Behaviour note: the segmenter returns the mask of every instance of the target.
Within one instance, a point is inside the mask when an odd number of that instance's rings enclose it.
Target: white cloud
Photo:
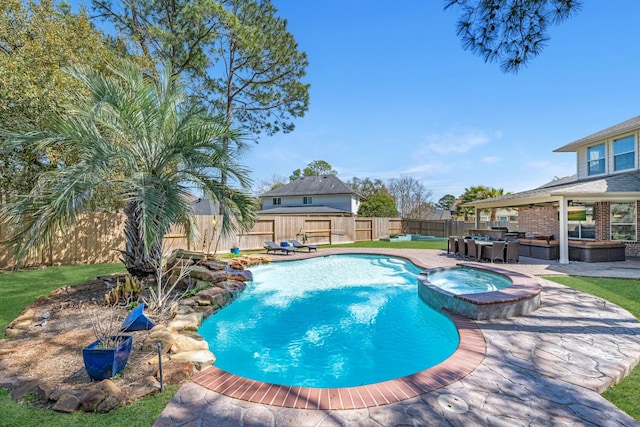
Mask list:
[[[426,136],[425,141],[416,152],[422,155],[434,153],[439,154],[448,154],[452,153],[459,154],[468,152],[477,147],[485,145],[501,137],[501,132],[493,132],[472,130],[466,131],[452,131],[440,134],[431,134]]]
[[[503,160],[501,157],[497,156],[482,156],[480,160],[484,163],[488,163],[490,164],[497,163]]]

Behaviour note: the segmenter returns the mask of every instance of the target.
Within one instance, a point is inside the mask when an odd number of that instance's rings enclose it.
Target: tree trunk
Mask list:
[[[124,211],[126,216],[125,229],[126,249],[120,252],[123,254],[121,260],[130,274],[139,278],[144,278],[150,275],[154,275],[161,261],[162,249],[162,241],[160,240],[155,242],[152,247],[145,250],[144,240],[142,239],[141,226],[138,213],[138,205],[134,202],[129,202]]]

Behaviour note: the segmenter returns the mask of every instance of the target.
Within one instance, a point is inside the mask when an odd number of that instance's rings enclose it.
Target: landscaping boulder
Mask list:
[[[171,348],[169,352],[171,354],[184,352],[188,351],[199,350],[207,350],[209,349],[207,341],[201,340],[197,340],[193,338],[187,336],[181,335],[176,335],[174,343]]]
[[[246,287],[247,286],[245,282],[233,280],[227,280],[229,281],[222,282],[216,285],[218,286],[229,291],[232,295],[234,299],[239,293],[243,291]]]
[[[149,358],[147,362],[150,365],[158,365],[159,363],[158,356],[156,355],[154,356]],[[170,359],[168,355],[162,354],[162,363],[166,363]]]
[[[200,280],[213,283],[219,275],[219,271],[214,272],[205,267],[201,266],[193,266],[190,270],[190,275],[192,279]],[[226,272],[223,271],[222,274],[226,276]]]
[[[149,376],[135,383],[129,385],[126,389],[126,395],[129,402],[135,401],[143,397],[156,393],[160,391],[160,384],[158,380],[152,376]]]
[[[230,269],[235,270],[243,270],[249,265],[249,261],[247,258],[241,257],[243,258],[237,258],[230,261],[229,260],[229,265]]]
[[[181,314],[177,314],[167,327],[171,330],[179,331],[184,329],[189,330],[197,330],[200,326],[202,322],[202,314],[197,312],[191,312],[193,313]]]
[[[200,264],[213,271],[226,270],[228,266],[227,262],[218,261],[205,261]]]
[[[179,259],[186,260],[199,261],[205,258],[204,252],[200,252],[190,251],[182,249],[175,249],[170,255],[167,259],[167,265],[170,266],[174,265]]]
[[[170,356],[172,360],[180,360],[192,362],[197,370],[201,370],[206,367],[210,366],[214,363],[216,359],[214,354],[208,350],[195,350],[191,351],[187,351],[179,353],[173,354]]]
[[[79,397],[74,394],[70,393],[63,393],[59,398],[53,406],[52,409],[55,411],[67,413],[72,413],[76,411],[81,407],[82,403]]]
[[[252,281],[253,279],[252,274],[250,270],[235,270],[228,273],[228,280],[237,281]]]
[[[168,363],[164,364],[162,370],[163,380],[165,384],[179,384],[191,378],[191,377],[196,371],[194,364],[192,362],[183,360],[170,360]],[[156,378],[159,379],[159,370],[156,374]]]
[[[31,393],[37,394],[39,384],[38,381],[39,380],[32,379],[28,380],[22,381],[9,389],[12,399],[16,400],[20,400],[25,396]]]
[[[87,412],[93,412],[106,413],[119,406],[123,406],[126,400],[125,395],[119,387],[109,379],[106,379],[92,386],[87,392],[82,400],[82,409]]]
[[[227,305],[231,299],[230,292],[226,289],[214,287],[215,288],[206,289],[201,291],[196,295],[194,299],[197,305],[209,305],[215,308],[223,307]]]
[[[168,352],[171,347],[174,343],[177,335],[165,329],[160,329],[158,330],[152,330],[147,336],[144,340],[142,344],[142,351],[157,351],[157,342],[161,342],[163,352]]]

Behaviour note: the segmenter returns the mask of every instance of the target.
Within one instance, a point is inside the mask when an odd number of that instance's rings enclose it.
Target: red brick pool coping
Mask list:
[[[486,343],[482,333],[474,321],[452,313],[447,313],[455,323],[460,337],[458,348],[450,357],[433,367],[411,375],[378,383],[356,387],[334,388],[311,388],[279,385],[252,380],[229,373],[214,366],[209,367],[193,375],[194,382],[208,389],[233,398],[250,402],[281,407],[304,409],[337,410],[342,409],[356,409],[386,405],[415,397],[439,389],[463,378],[472,372],[482,361],[486,354]]]

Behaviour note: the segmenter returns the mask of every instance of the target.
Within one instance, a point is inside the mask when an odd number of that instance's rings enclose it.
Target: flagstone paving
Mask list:
[[[155,423],[156,427],[192,426],[474,426],[640,426],[640,424],[610,403],[599,394],[628,374],[640,361],[640,323],[626,311],[611,303],[540,278],[543,289],[541,307],[528,315],[520,317],[476,322],[487,343],[486,357],[475,370],[465,377],[440,389],[406,400],[387,405],[353,410],[308,410],[277,407],[238,400],[211,391],[192,382],[183,385]],[[574,263],[563,265],[552,262],[522,258],[520,264],[499,266],[530,275],[586,275],[604,277],[640,278],[640,259],[611,263]],[[397,250],[393,254],[404,256],[425,267],[452,265],[459,261],[439,251],[413,250]],[[320,255],[348,251],[320,250]],[[392,253],[387,250],[365,250],[370,253]],[[304,258],[310,255],[296,254],[295,258]]]

